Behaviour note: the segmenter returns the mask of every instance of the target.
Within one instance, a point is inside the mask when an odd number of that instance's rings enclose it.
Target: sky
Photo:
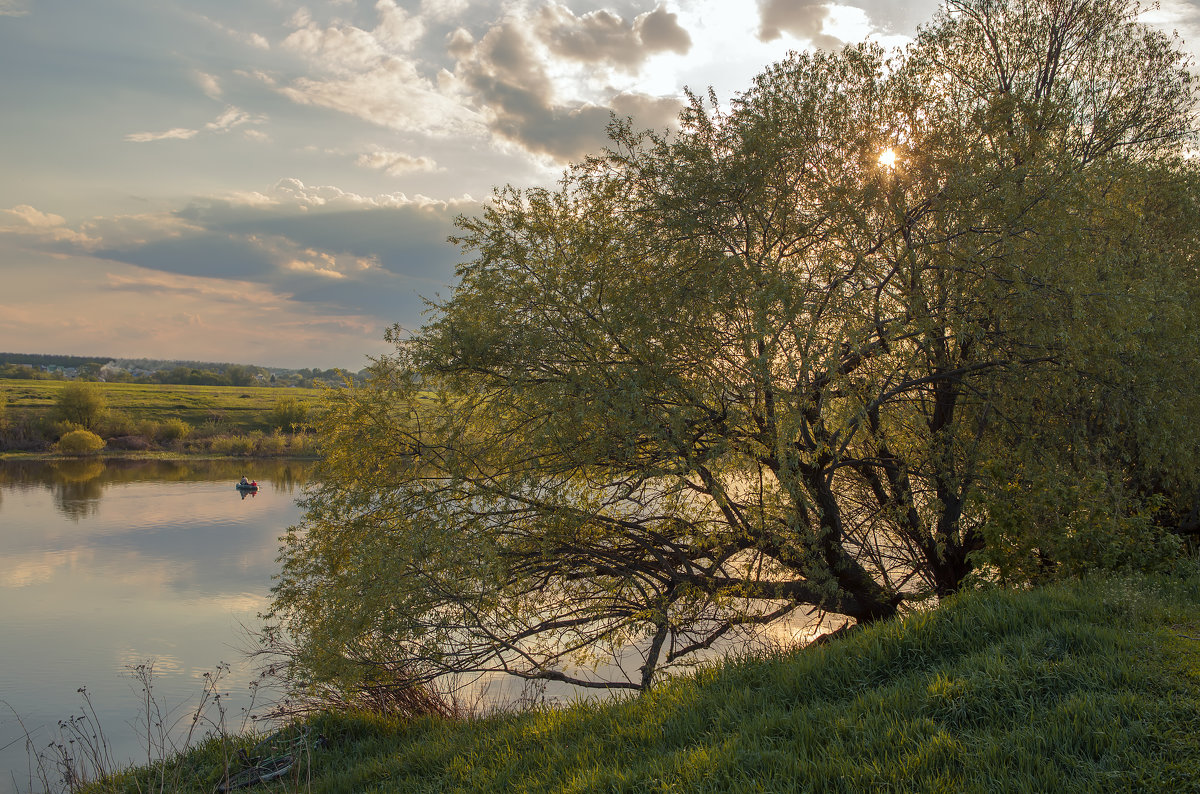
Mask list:
[[[716,92],[723,101],[748,88],[755,75],[791,50],[827,49],[870,38],[886,47],[903,46],[937,9],[938,0],[846,0],[845,4],[786,0],[337,0],[303,3],[286,0],[0,0],[0,351],[187,360],[358,370],[389,348],[383,334],[393,323],[411,331],[427,321],[428,302],[448,298],[463,252],[447,242],[456,216],[477,214],[497,186],[552,185],[568,164],[602,148],[610,113],[632,117],[639,127],[664,129],[675,119],[685,89]],[[1166,0],[1146,20],[1200,42],[1200,0]]]

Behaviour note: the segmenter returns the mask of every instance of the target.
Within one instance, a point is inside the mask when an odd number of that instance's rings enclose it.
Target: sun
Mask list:
[[[888,148],[879,155],[878,161],[880,165],[890,168],[894,168],[896,161],[896,154],[894,150],[890,148]]]

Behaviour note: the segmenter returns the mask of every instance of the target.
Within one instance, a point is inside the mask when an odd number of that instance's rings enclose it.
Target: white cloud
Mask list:
[[[296,29],[284,39],[284,46],[308,59],[312,73],[281,86],[273,76],[260,74],[260,79],[296,103],[329,108],[385,127],[434,135],[483,131],[478,119],[453,96],[448,96],[421,74],[418,60],[409,52],[425,31],[423,22],[396,5],[392,0],[381,0],[377,3],[378,21],[375,28],[367,30],[343,23],[320,26],[304,8],[292,16],[291,25]]]
[[[26,16],[29,12],[25,0],[0,0],[0,16]]]
[[[198,84],[205,95],[214,100],[220,99],[222,95],[222,89],[218,80],[215,76],[196,69],[193,74]]]
[[[169,130],[161,132],[144,132],[130,133],[125,136],[126,141],[142,143],[163,140],[187,140],[192,138],[200,132],[194,129],[180,128],[174,128]]]
[[[0,235],[15,235],[47,244],[65,244],[87,248],[94,247],[100,241],[85,232],[72,229],[67,226],[65,218],[56,214],[41,211],[29,205],[18,205],[10,209],[0,210],[4,214],[16,218],[18,222],[14,224],[0,225]]]
[[[427,171],[431,172],[437,170],[437,165],[435,161],[425,156],[415,157],[404,153],[378,150],[373,152],[360,155],[356,160],[356,164],[363,167],[380,170],[390,175],[396,175],[413,171]]]
[[[484,130],[476,115],[453,98],[442,95],[418,73],[413,63],[389,57],[369,70],[340,77],[324,78],[302,78],[280,89],[280,93],[298,103],[328,108],[392,129],[419,132],[435,136],[478,133]]]
[[[421,16],[429,20],[444,21],[462,18],[469,8],[469,0],[421,0]]]
[[[284,268],[295,272],[308,273],[332,279],[345,279],[346,275],[337,269],[337,259],[333,254],[308,249],[302,252],[305,258],[295,258],[285,263]]]
[[[9,209],[1,211],[20,219],[26,225],[37,228],[44,228],[65,225],[65,220],[62,216],[51,213],[45,213],[29,205],[19,205]]]
[[[265,122],[265,117],[253,115],[234,106],[229,106],[212,122],[206,124],[205,129],[217,132],[225,132],[245,124],[259,124]]]

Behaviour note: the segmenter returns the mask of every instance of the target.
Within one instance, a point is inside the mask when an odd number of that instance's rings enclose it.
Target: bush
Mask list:
[[[289,432],[296,432],[302,428],[307,419],[308,413],[308,405],[295,397],[286,397],[277,401],[269,415],[270,426]]]
[[[235,435],[219,436],[212,438],[210,445],[210,451],[217,454],[240,455],[250,456],[256,451],[261,434],[253,433],[249,435]]]
[[[90,430],[96,428],[107,412],[107,404],[98,386],[88,382],[73,381],[65,384],[59,392],[56,399],[56,413],[59,419]]]
[[[157,429],[157,437],[162,440],[172,441],[177,440],[181,440],[191,435],[193,428],[189,423],[182,419],[173,417],[165,420],[161,423]]]
[[[96,452],[105,447],[105,441],[89,430],[80,428],[68,432],[61,437],[57,445],[58,451],[65,454],[90,454]]]
[[[271,435],[265,436],[259,440],[258,447],[258,454],[272,456],[285,454],[287,446],[287,440],[277,428]]]

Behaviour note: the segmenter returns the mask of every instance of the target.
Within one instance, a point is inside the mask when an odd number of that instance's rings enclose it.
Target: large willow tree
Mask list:
[[[367,386],[336,392],[322,421],[326,454],[302,524],[288,534],[272,617],[294,639],[293,672],[301,682],[356,685],[490,671],[597,686],[639,688],[719,644],[741,642],[814,609],[868,622],[892,616],[908,602],[955,592],[974,576],[1031,577],[1081,561],[1146,562],[1171,549],[1163,525],[1185,523],[1196,492],[1197,323],[1196,170],[1182,155],[1192,130],[1193,87],[1174,41],[1140,24],[1125,0],[950,1],[907,51],[890,56],[865,44],[826,54],[797,54],[767,70],[727,108],[694,96],[675,133],[657,135],[614,121],[610,150],[567,171],[558,190],[500,190],[483,214],[459,221],[467,261],[452,296],[416,334],[392,333],[398,352],[376,363]]]

